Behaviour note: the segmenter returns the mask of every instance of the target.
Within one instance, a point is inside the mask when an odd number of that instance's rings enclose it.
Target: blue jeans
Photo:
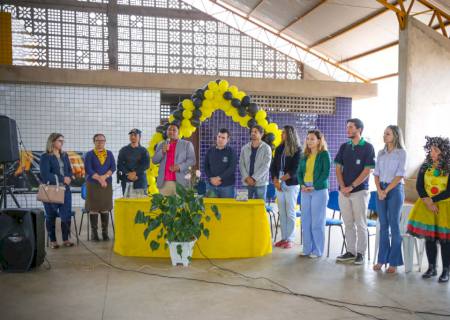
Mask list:
[[[227,198],[235,198],[235,189],[233,185],[227,186],[214,186],[207,182],[206,185],[206,193],[208,197]]]
[[[265,200],[266,196],[267,186],[255,186],[257,187],[251,186],[247,186],[248,192],[248,198],[251,199],[261,199]]]
[[[282,186],[282,191],[276,191],[277,197],[277,203],[279,212],[281,233],[282,240],[285,240],[293,242],[295,239],[295,225],[296,213],[295,208],[300,187],[298,185],[288,186],[284,184]]]
[[[325,226],[326,208],[329,196],[328,189],[324,189],[320,190],[315,190],[311,192],[301,192],[301,213],[302,211],[301,223],[303,235],[303,251],[306,255],[313,254],[318,256],[322,256],[324,251],[325,235]]]
[[[55,242],[56,240],[55,226],[56,218],[59,216],[61,220],[61,225],[62,237],[63,241],[67,241],[70,235],[70,231],[72,212],[71,202],[72,198],[70,188],[66,187],[64,198],[64,204],[44,203],[46,226],[50,241]]]
[[[388,193],[385,200],[379,200],[378,195],[376,204],[380,225],[380,238],[378,258],[378,264],[384,264],[389,263],[390,266],[399,266],[403,265],[403,262],[401,249],[402,239],[399,226],[401,210],[404,200],[404,189],[402,184],[400,183]],[[383,190],[389,185],[385,183],[381,183],[381,187]],[[391,239],[389,239],[389,234],[391,235]]]

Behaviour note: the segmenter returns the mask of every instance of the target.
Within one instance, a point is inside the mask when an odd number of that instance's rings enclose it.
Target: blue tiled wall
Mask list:
[[[295,126],[298,132],[302,145],[305,139],[307,131],[311,129],[318,128],[324,133],[328,143],[331,156],[333,159],[336,154],[340,144],[346,141],[345,122],[351,115],[351,107],[352,103],[350,98],[336,98],[336,113],[332,115],[311,114],[299,113],[295,114],[291,113],[287,113],[267,114],[281,128],[286,125],[291,125]],[[204,178],[203,162],[206,152],[211,146],[215,144],[215,139],[218,129],[225,127],[231,132],[231,137],[230,146],[236,150],[238,156],[243,145],[249,141],[249,130],[241,127],[240,125],[235,123],[220,110],[214,113],[212,117],[204,122],[200,128],[199,134],[200,136],[200,169]],[[333,165],[332,169],[330,183],[330,190],[336,190],[337,186]],[[242,187],[241,180],[238,168],[236,169],[236,179],[238,188]]]

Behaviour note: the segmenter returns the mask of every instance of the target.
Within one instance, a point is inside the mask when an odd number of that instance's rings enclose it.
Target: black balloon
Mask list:
[[[180,127],[181,123],[181,120],[177,119],[174,120],[170,123],[173,124],[179,127]]]
[[[250,119],[247,124],[249,128],[251,128],[257,124],[256,120],[254,119]]]
[[[202,99],[198,98],[195,98],[193,101],[193,103],[195,107],[196,108],[200,108],[202,104]]]
[[[232,100],[233,98],[233,96],[231,92],[230,91],[226,91],[225,93],[224,91],[223,98],[227,100]]]
[[[192,125],[192,126],[197,127],[201,126],[200,125],[200,120],[196,119],[192,119],[191,117],[190,121]]]
[[[182,117],[183,109],[178,109],[174,111],[173,115],[175,119],[177,119],[181,120],[183,116]]]
[[[253,117],[255,116],[259,109],[259,107],[254,103],[250,103],[247,110],[248,110],[249,114]]]
[[[231,101],[231,105],[236,108],[239,108],[241,105],[241,101],[239,99],[233,98]]]
[[[167,137],[167,133],[166,130],[163,134],[162,132],[163,138],[165,140],[167,140],[168,136]]]
[[[272,144],[275,139],[275,135],[273,133],[269,133],[265,135],[265,140],[268,144]]]
[[[244,117],[247,115],[247,112],[245,108],[244,107],[240,107],[239,109],[238,107],[238,112],[239,116]]]
[[[192,112],[192,118],[199,119],[201,117],[202,113],[199,109],[194,109]]]
[[[198,98],[202,99],[206,98],[204,96],[204,90],[200,88],[196,90],[195,93],[195,94]]]
[[[241,105],[246,106],[250,105],[251,99],[249,96],[245,96],[242,98]]]
[[[215,81],[218,85],[220,83],[221,79],[216,79]]]
[[[156,132],[163,133],[165,132],[165,129],[163,125],[159,125],[156,129]]]

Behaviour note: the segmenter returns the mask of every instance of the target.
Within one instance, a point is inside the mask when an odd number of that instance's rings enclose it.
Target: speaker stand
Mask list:
[[[19,208],[20,208],[19,202],[13,193],[11,187],[6,185],[6,177],[5,173],[6,169],[6,165],[4,163],[3,165],[3,184],[0,188],[0,209],[3,208],[8,208],[7,203],[7,199],[8,195],[12,198],[18,209]]]

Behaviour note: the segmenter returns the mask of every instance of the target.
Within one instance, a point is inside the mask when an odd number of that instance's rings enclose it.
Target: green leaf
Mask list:
[[[192,262],[192,258],[193,257],[189,256],[187,258],[189,262]]]
[[[209,230],[210,229],[205,228],[203,231],[204,236],[207,238],[209,238],[209,233],[210,235]]]
[[[179,244],[176,246],[177,252],[177,253],[180,257],[181,259],[182,255],[182,248],[181,244]]]
[[[159,249],[160,245],[159,242],[158,242],[154,240],[153,239],[150,243],[150,247],[152,251],[157,251],[155,250]]]
[[[211,219],[211,217],[209,216],[205,216],[205,219],[208,223]]]
[[[160,221],[159,217],[155,219],[152,219],[149,224],[149,227],[148,227],[150,230],[151,231],[157,228],[161,223],[161,219]]]
[[[217,205],[213,205],[212,204],[211,209],[214,213],[217,220],[220,220],[221,219],[221,215],[218,209]]]
[[[135,218],[135,224],[142,224],[144,221],[144,212],[140,210],[138,211],[137,212]]]
[[[182,185],[178,183],[176,183],[176,190],[177,196],[178,194],[181,198],[185,198],[187,193],[187,192],[186,188]]]
[[[148,228],[147,227],[144,231],[144,237],[146,241],[149,235],[151,230]]]

